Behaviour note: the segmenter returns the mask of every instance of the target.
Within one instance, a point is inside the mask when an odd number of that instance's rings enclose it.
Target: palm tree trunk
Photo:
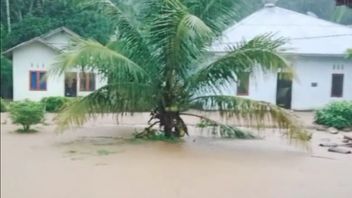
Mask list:
[[[23,125],[23,128],[24,132],[28,132],[30,128],[30,126],[28,125]]]
[[[168,112],[165,111],[160,114],[160,126],[163,127],[163,130],[165,134],[165,136],[169,138],[173,136],[172,132],[173,126],[173,121],[172,114],[169,112]]]
[[[174,112],[170,111],[172,112],[165,112],[161,114],[160,119],[160,126],[162,126],[166,137],[170,138],[171,137],[183,137],[186,133],[188,136],[188,129],[185,123],[181,117],[179,112]]]

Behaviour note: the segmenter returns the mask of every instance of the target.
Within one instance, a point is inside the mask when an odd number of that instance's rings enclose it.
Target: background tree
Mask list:
[[[25,101],[14,102],[10,104],[10,117],[13,123],[22,125],[23,129],[17,131],[21,132],[30,132],[30,126],[33,125],[37,124],[43,121],[44,117],[44,109],[43,105],[39,102],[34,102],[25,100]]]
[[[66,26],[86,38],[92,38],[104,44],[108,42],[110,36],[115,30],[114,23],[110,22],[105,13],[97,13],[95,7],[85,8],[76,5],[76,0],[11,0],[9,10],[11,15],[7,15],[7,0],[0,0],[1,9],[0,16],[0,20],[3,28],[7,31],[8,27],[7,18],[10,18],[12,33],[8,35],[8,31],[1,32],[2,41],[1,39],[2,50],[5,50],[15,45],[45,33],[60,26]],[[276,3],[282,7],[294,10],[305,14],[309,11],[315,13],[318,17],[344,24],[352,24],[352,12],[343,6],[336,7],[334,0],[280,0]],[[237,16],[230,21],[234,23],[242,18],[263,7],[263,0],[242,0],[243,7],[234,11]],[[112,2],[120,3],[123,2],[125,6],[120,9],[125,9],[126,16],[134,13],[139,10],[143,9],[143,3],[138,0],[112,0]],[[4,81],[6,87],[12,87],[12,81]],[[6,70],[12,70],[8,66],[0,68]],[[1,70],[1,73],[7,73],[9,72]],[[0,94],[3,96],[3,92]]]
[[[352,0],[335,0],[337,5],[341,6],[339,5],[345,5],[352,8]]]
[[[4,49],[3,43],[5,42],[7,34],[7,30],[5,28],[1,23],[0,26],[0,64],[1,68],[0,77],[0,93],[1,93],[0,97],[5,98],[11,98],[12,96],[12,83],[8,83],[11,82],[12,82],[12,72],[11,61],[2,55],[2,53]]]
[[[131,9],[126,9],[129,5],[125,2],[114,3],[107,0],[101,1],[88,1],[88,7],[93,6],[102,12],[108,13],[118,29],[116,36],[117,40],[104,45],[92,40],[79,40],[72,49],[63,54],[51,72],[60,74],[79,65],[83,70],[94,69],[109,79],[109,83],[91,94],[75,102],[64,110],[58,117],[60,126],[66,126],[72,124],[82,124],[89,118],[101,113],[120,113],[133,112],[147,109],[151,111],[150,124],[140,136],[153,134],[152,126],[158,125],[161,131],[167,137],[181,137],[189,132],[181,115],[194,116],[200,118],[218,127],[222,136],[229,137],[248,137],[249,135],[238,128],[216,121],[202,115],[185,112],[191,109],[202,111],[219,111],[220,115],[228,119],[235,117],[251,121],[257,128],[263,126],[265,120],[270,120],[280,128],[286,128],[288,137],[303,140],[308,140],[309,136],[304,130],[300,128],[287,111],[271,104],[263,102],[259,102],[230,95],[222,95],[223,88],[232,85],[245,72],[250,72],[257,69],[269,72],[279,69],[290,70],[288,64],[280,54],[279,49],[284,43],[281,39],[273,40],[270,35],[259,36],[247,42],[243,42],[233,46],[229,46],[229,52],[224,54],[213,54],[208,51],[211,44],[233,21],[237,17],[233,14],[242,8],[241,1],[227,0],[216,1],[200,0],[147,0],[141,1],[144,8],[131,14]]]
[[[327,20],[339,23],[348,25],[352,24],[352,14],[349,9],[345,6],[341,6],[337,7],[335,1],[331,0],[297,0],[293,1],[287,0],[279,0],[277,4],[279,6],[306,14],[309,12],[313,13],[318,17]]]

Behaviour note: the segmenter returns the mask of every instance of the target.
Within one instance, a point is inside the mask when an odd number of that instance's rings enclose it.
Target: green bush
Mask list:
[[[352,101],[341,101],[339,102],[334,102],[327,105],[327,106],[322,109],[315,112],[315,122],[319,124],[325,125],[331,127],[336,127],[334,128],[340,129],[352,127]]]
[[[30,126],[36,124],[40,123],[43,119],[44,117],[44,108],[42,104],[42,103],[25,100],[26,101],[14,102],[10,105],[10,116],[14,124],[21,124],[23,127],[23,132],[29,132],[30,130]]]
[[[47,112],[59,112],[69,101],[70,103],[70,99],[65,97],[46,97],[41,100],[41,101],[44,105]]]
[[[7,105],[8,105],[6,101],[4,99],[0,98],[0,112],[6,112],[7,110]]]

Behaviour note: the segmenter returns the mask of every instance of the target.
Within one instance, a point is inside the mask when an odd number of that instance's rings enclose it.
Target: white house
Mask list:
[[[223,53],[227,51],[227,46],[232,45],[244,40],[248,40],[258,35],[272,33],[275,37],[288,39],[288,43],[283,47],[286,49],[285,53],[296,72],[294,80],[287,80],[287,78],[278,78],[286,73],[278,73],[262,74],[259,72],[253,72],[246,77],[244,74],[239,80],[240,82],[235,90],[227,91],[231,94],[235,94],[257,100],[268,102],[296,110],[309,110],[321,107],[330,102],[336,100],[352,100],[352,61],[345,58],[347,49],[352,47],[352,28],[330,22],[311,16],[302,14],[275,6],[273,3],[267,3],[263,8],[249,16],[225,31],[221,39],[214,43],[211,50],[217,53]]]
[[[61,27],[43,35],[22,43],[4,52],[7,55],[12,55],[13,73],[13,100],[20,100],[26,99],[35,100],[39,100],[44,97],[53,96],[65,96],[69,97],[84,96],[106,84],[106,81],[99,75],[93,72],[81,72],[78,70],[74,70],[67,72],[63,75],[59,76],[46,75],[49,69],[55,61],[56,57],[67,47],[69,46],[73,39],[80,36],[65,27]]]

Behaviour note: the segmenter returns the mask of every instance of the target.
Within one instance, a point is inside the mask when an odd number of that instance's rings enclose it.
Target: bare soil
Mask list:
[[[258,134],[264,139],[250,140],[225,140],[211,138],[207,132],[203,132],[191,126],[191,137],[184,137],[184,142],[177,143],[155,142],[149,142],[125,139],[135,131],[142,128],[148,118],[148,114],[137,114],[133,116],[126,116],[119,120],[119,127],[113,117],[100,118],[89,122],[81,128],[70,129],[64,133],[56,133],[52,115],[47,115],[46,124],[33,127],[39,132],[30,134],[21,134],[14,132],[19,126],[12,125],[6,114],[1,114],[1,198],[114,198],[118,197],[127,198],[178,198],[211,198],[215,197],[228,198],[240,197],[247,198],[333,198],[352,198],[352,155],[346,155],[334,153],[328,153],[326,148],[317,147],[320,142],[340,142],[343,134],[333,135],[321,132],[314,132],[312,142],[308,144],[309,149],[298,145],[290,144],[279,136],[277,130],[267,129]],[[198,120],[187,119],[188,123],[195,124]]]

